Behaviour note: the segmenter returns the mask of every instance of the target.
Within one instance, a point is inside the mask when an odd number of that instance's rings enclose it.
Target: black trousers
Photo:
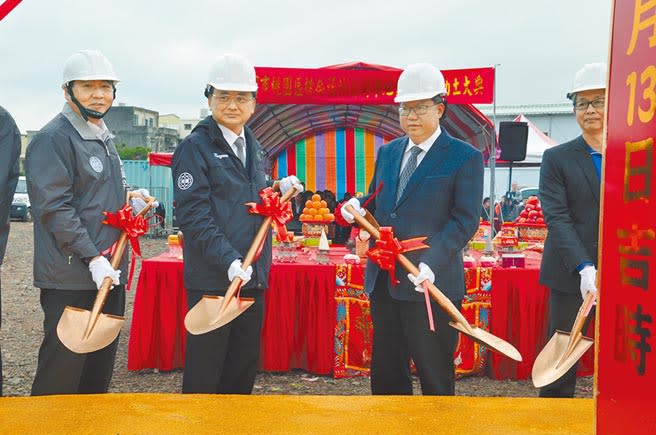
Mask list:
[[[554,289],[550,289],[549,340],[557,329],[564,331],[571,331],[579,309],[583,301],[579,289],[574,292],[567,292]],[[552,398],[573,398],[576,384],[576,373],[578,366],[578,361],[565,375],[553,383],[541,388],[539,392],[539,397]],[[589,322],[593,317],[594,307],[592,312],[588,317],[583,330],[585,331]]]
[[[412,380],[409,363],[410,357],[414,361],[424,395],[455,395],[455,378],[454,355],[458,338],[458,332],[447,324],[451,319],[433,300],[431,302],[436,332],[430,331],[425,303],[395,300],[391,297],[387,288],[387,273],[380,273],[374,290],[370,297],[371,314],[374,332],[371,369],[371,385],[372,395],[413,395]],[[455,306],[460,309],[461,301],[456,301]]]
[[[185,360],[182,393],[229,394],[251,394],[254,385],[260,349],[260,337],[264,311],[264,296],[262,291],[241,291],[241,297],[255,297],[255,303],[230,323],[205,334],[195,335],[187,333],[186,340]],[[189,310],[206,294],[215,294],[211,292],[186,290]]]
[[[86,354],[78,354],[71,351],[62,344],[57,335],[57,325],[64,309],[67,305],[91,310],[97,291],[93,290],[62,290],[42,289],[40,298],[41,305],[44,312],[44,338],[39,351],[38,364],[31,394],[35,395],[106,393],[112,377],[116,353],[118,345],[118,338],[105,348]],[[125,291],[123,286],[117,286],[109,294],[102,312],[123,317],[125,304]]]

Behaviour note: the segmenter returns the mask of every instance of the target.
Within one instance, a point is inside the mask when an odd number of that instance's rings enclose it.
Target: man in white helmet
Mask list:
[[[38,365],[32,389],[32,395],[99,393],[107,392],[113,369],[118,339],[103,349],[87,354],[76,354],[65,348],[57,337],[56,328],[64,308],[68,306],[91,310],[98,289],[106,276],[111,277],[115,286],[108,296],[102,312],[122,316],[124,311],[125,258],[119,270],[113,270],[105,254],[119,236],[119,230],[103,223],[103,211],[114,212],[124,205],[126,196],[125,182],[118,153],[111,139],[111,135],[102,119],[114,100],[118,78],[106,57],[98,51],[82,50],[71,55],[65,63],[62,87],[66,102],[61,112],[40,130],[28,146],[25,164],[28,188],[34,221],[34,286],[41,289],[40,300],[44,315],[44,338],[39,351]]]
[[[254,112],[257,87],[255,69],[249,61],[240,55],[227,54],[222,56],[212,70],[204,93],[211,111],[177,147],[172,162],[177,221],[185,236],[184,253],[184,283],[187,294],[187,303],[190,310],[205,294],[224,295],[234,277],[242,278],[241,297],[255,297],[255,303],[229,324],[208,333],[199,335],[187,334],[183,386],[183,393],[250,394],[253,388],[259,355],[261,329],[264,304],[264,291],[268,286],[268,277],[271,261],[271,241],[267,237],[258,260],[243,271],[242,262],[263,220],[263,216],[250,214],[244,204],[251,202],[260,203],[259,191],[267,186],[261,146],[246,123]],[[280,180],[280,188],[283,193],[294,187],[299,193],[303,187],[294,175]]]
[[[572,90],[566,96],[572,100],[575,117],[581,130],[581,135],[570,141],[545,151],[541,165],[539,188],[539,195],[548,230],[540,272],[540,283],[550,288],[549,336],[553,335],[556,329],[570,331],[583,299],[589,292],[596,293],[596,267],[597,263],[603,133],[605,120],[605,95],[607,67],[605,63],[594,63],[586,65],[576,73]],[[564,377],[540,390],[540,397],[574,397],[577,363]]]
[[[465,292],[463,257],[462,250],[478,228],[483,187],[483,162],[481,153],[471,145],[452,137],[439,125],[446,110],[446,93],[444,79],[439,70],[430,64],[410,64],[399,77],[395,102],[399,103],[400,125],[407,135],[397,138],[380,148],[369,190],[369,196],[382,186],[367,206],[381,226],[391,226],[399,241],[426,235],[429,248],[404,254],[421,270],[418,276],[406,275],[397,261],[395,275],[399,282],[393,283],[389,273],[370,261],[366,267],[365,288],[370,297],[374,336],[371,369],[371,388],[373,394],[413,394],[409,361],[413,359],[421,382],[422,393],[426,395],[455,395],[454,354],[457,342],[457,331],[448,325],[450,317],[431,300],[431,310],[435,320],[435,333],[430,330],[423,285],[432,282],[459,308]],[[362,199],[348,200],[359,212]],[[342,208],[342,215],[348,221],[353,222],[353,216]]]

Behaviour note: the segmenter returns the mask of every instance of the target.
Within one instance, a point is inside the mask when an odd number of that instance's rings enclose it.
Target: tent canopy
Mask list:
[[[306,137],[332,129],[351,128],[360,128],[377,131],[386,136],[396,137],[404,134],[400,127],[397,106],[393,104],[281,104],[269,103],[270,99],[264,104],[258,104],[255,112],[248,124],[263,145],[265,154],[271,161],[280,151]],[[492,122],[471,104],[454,104],[449,106],[441,125],[452,136],[467,141],[482,150],[489,149],[494,136]],[[325,73],[335,70],[348,70],[355,76],[359,72],[380,71],[391,72],[388,79],[394,81],[381,86],[396,89],[396,81],[402,70],[394,67],[358,62],[327,66],[312,71],[318,73]],[[354,93],[361,91],[353,88]]]
[[[404,134],[400,127],[396,104],[352,104],[351,99],[345,96],[343,102],[332,98],[333,104],[279,104],[290,99],[282,95],[279,102],[269,91],[265,104],[257,104],[255,112],[248,124],[262,144],[264,153],[270,165],[280,151],[309,136],[335,129],[358,128],[376,131],[383,135],[394,137]],[[450,104],[446,113],[441,122],[441,127],[451,135],[468,142],[482,150],[489,150],[494,136],[494,127],[489,119],[471,104]],[[332,71],[349,71],[351,76],[357,76],[359,70],[363,74],[372,71],[383,71],[388,82],[376,83],[377,89],[396,89],[396,81],[402,70],[394,67],[358,62],[352,62],[310,70],[297,70],[301,73],[316,75],[328,74]],[[162,153],[151,153],[150,161],[152,165],[170,165],[170,159]],[[275,69],[257,67],[258,76],[268,70],[275,73]],[[353,88],[353,93],[363,94],[366,90]],[[352,84],[369,85],[364,81],[354,80]]]

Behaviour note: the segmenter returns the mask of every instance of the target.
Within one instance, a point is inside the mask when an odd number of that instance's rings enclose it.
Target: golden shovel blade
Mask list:
[[[570,338],[570,333],[558,330],[557,329],[553,336],[538,355],[534,362],[532,369],[532,380],[535,387],[540,388],[550,384],[561,378],[585,353],[594,343],[593,339],[583,336],[570,353],[563,360],[563,356],[567,350],[568,345]]]
[[[522,361],[522,357],[520,353],[512,344],[478,327],[471,326],[471,334],[462,324],[455,322],[449,322],[449,325],[469,337],[473,340],[493,351],[501,354],[516,361],[520,362]]]
[[[193,307],[189,311],[185,317],[184,323],[188,332],[194,335],[200,335],[212,331],[221,327],[232,321],[246,310],[255,302],[255,298],[241,298],[233,297],[226,307],[223,307],[224,300],[224,296],[218,296],[204,295],[200,301]]]
[[[100,313],[96,323],[88,337],[84,338],[85,332],[91,316],[91,311],[75,307],[67,306],[64,310],[57,326],[57,335],[61,342],[70,350],[75,353],[82,354],[93,352],[104,348],[110,344],[117,338],[124,323],[124,317],[108,314]]]

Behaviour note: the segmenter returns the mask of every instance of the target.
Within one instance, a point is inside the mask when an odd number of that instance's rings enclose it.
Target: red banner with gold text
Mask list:
[[[596,426],[597,434],[652,434],[656,429],[656,415],[654,411],[656,384],[656,268],[656,185],[654,153],[654,140],[656,133],[656,0],[614,0],[607,110],[607,140],[605,154],[602,215],[598,339],[598,364]]]
[[[397,81],[402,70],[366,70],[321,68],[315,69],[256,67],[258,90],[257,101],[261,104],[394,104],[393,100],[396,93]],[[442,71],[445,79],[449,104],[484,104],[493,103],[494,68],[485,68],[446,70]]]

